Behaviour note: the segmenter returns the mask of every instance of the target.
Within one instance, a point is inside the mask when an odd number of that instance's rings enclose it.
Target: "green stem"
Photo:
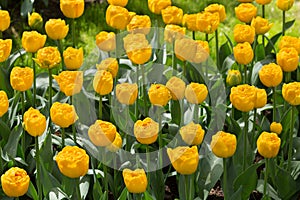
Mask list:
[[[52,69],[48,69],[49,77],[48,76],[49,80],[49,116],[50,114],[50,109],[52,105]]]
[[[276,87],[271,88],[273,89],[273,121],[276,121]]]
[[[76,143],[77,145],[77,139],[75,127],[75,124],[70,125],[72,126],[72,132],[75,145]],[[70,105],[73,105],[73,96],[70,96],[69,100],[70,98]]]
[[[242,65],[242,67],[244,70],[244,83],[247,84],[247,69],[246,65]]]
[[[248,133],[248,113],[246,112],[247,113],[243,113],[245,126],[244,129],[244,138],[242,139],[244,139],[243,143],[244,141],[244,145],[243,149],[244,147],[243,151],[244,149],[243,155],[244,159],[243,157],[244,161],[243,159],[243,170],[244,172],[246,168],[247,154],[247,139],[248,135],[247,137]]]
[[[62,148],[66,147],[65,146],[65,129],[63,128],[61,128],[61,132],[62,144]]]
[[[0,39],[4,38],[3,37],[3,34],[1,30],[0,32]]]
[[[36,105],[36,67],[35,62],[32,62],[33,72],[34,79],[33,86],[33,106],[35,109]],[[34,53],[33,54],[32,52],[31,57],[34,57]]]
[[[194,184],[195,186],[194,181],[194,174],[190,175],[189,176],[189,189],[190,199],[193,200],[194,198],[194,190],[195,192],[194,188]]]
[[[186,200],[190,200],[189,195],[188,189],[189,187],[189,180],[188,176],[190,175],[183,175],[185,180],[185,185],[184,183],[185,191],[185,198]]]
[[[268,173],[269,164],[269,160],[270,159],[266,158],[265,165],[265,170],[264,183],[264,187],[263,196],[266,197],[267,197],[267,187]]]
[[[197,125],[199,122],[199,105],[198,104],[194,104],[194,111],[193,116],[194,114],[193,119],[194,117],[194,121]]]
[[[39,152],[39,148],[38,137],[35,137],[35,142],[36,154],[35,159],[36,157],[36,179],[37,183],[38,191],[39,200],[42,200],[42,193],[40,174],[40,165],[39,167],[40,163]]]
[[[227,188],[227,171],[226,158],[223,158],[223,186],[224,200],[227,200],[228,199]]]
[[[61,63],[61,68],[62,66],[61,71],[63,71],[65,70],[64,67],[63,51],[63,47],[61,41],[62,40],[57,40],[57,44],[60,54],[62,58]]]
[[[103,153],[104,151],[103,158],[104,162],[102,163],[103,167],[104,177],[104,183],[105,191],[108,193],[109,192],[108,187],[108,170],[106,164],[106,154],[105,149],[102,149]]]
[[[288,154],[288,159],[287,170],[290,171],[291,165],[292,156],[293,150],[293,137],[294,121],[294,106],[292,106],[291,112],[291,116],[290,131],[289,140],[288,145],[289,143]]]
[[[159,142],[158,140],[159,146],[159,168],[161,169],[163,165],[163,154],[162,150],[163,146],[162,136],[162,132],[161,127],[162,129],[161,113],[159,112],[158,118],[159,128],[159,134],[158,138]]]
[[[282,14],[282,36],[286,35],[285,34],[285,22],[286,18],[285,15],[285,11],[283,11]]]
[[[139,65],[140,68],[141,66],[142,74],[142,81],[143,87],[142,85],[143,89],[143,96],[144,106],[144,110],[145,116],[148,116],[147,100],[146,82],[145,69],[144,65]]]
[[[196,32],[194,31],[192,31],[192,36],[193,40],[196,40]]]
[[[72,37],[73,47],[76,48],[76,38],[75,33],[76,35],[75,30],[75,18],[73,18],[71,22],[72,33]]]
[[[76,178],[76,191],[78,199],[81,200],[82,198],[81,199],[80,186],[80,180],[79,179],[81,178]]]
[[[118,179],[117,175],[118,171],[116,170],[117,166],[116,168],[117,164],[117,159],[116,161],[117,157],[115,156],[113,156],[112,160],[113,158],[113,163],[114,169],[113,171],[114,185],[118,184],[117,183],[117,177]],[[117,198],[117,187],[113,187],[112,189],[114,190],[114,194],[116,200]]]
[[[262,18],[265,18],[265,5],[262,5]]]
[[[21,95],[21,105],[22,109],[21,107],[22,111],[22,119],[23,121],[25,110],[25,100],[24,96],[25,92],[21,92],[20,97]],[[21,139],[21,143],[22,151],[23,155],[25,155],[25,130],[23,127]]]
[[[150,156],[149,145],[146,145],[146,152],[147,166],[147,171],[148,171],[147,175],[147,179],[149,184],[148,183],[147,189],[150,190],[150,172],[149,174],[150,170]]]
[[[102,95],[99,95],[99,119],[102,120],[103,114],[103,105],[102,102],[103,104],[102,99]]]
[[[253,120],[253,128],[252,139],[251,144],[255,145],[255,141],[254,143],[255,139],[255,137],[256,127],[255,129],[257,114],[257,108],[254,109]]]
[[[205,62],[205,71],[206,73],[205,74],[206,80],[208,83],[208,58]],[[208,43],[209,41],[209,35],[207,34],[205,34],[205,39]]]
[[[218,33],[218,29],[216,29],[215,34],[216,49],[216,60],[217,68],[220,69],[219,56],[219,44]]]
[[[183,68],[182,66],[183,70],[183,77],[186,78],[187,72],[187,65],[186,67],[187,61],[183,61]]]
[[[180,116],[180,125],[179,123],[180,127],[184,124],[184,100],[183,99],[179,99],[181,100],[177,100],[179,101],[180,109],[181,113],[180,111],[181,118]]]
[[[175,76],[177,71],[177,66],[175,54],[175,38],[172,43],[172,66],[173,72],[172,70],[172,75]]]

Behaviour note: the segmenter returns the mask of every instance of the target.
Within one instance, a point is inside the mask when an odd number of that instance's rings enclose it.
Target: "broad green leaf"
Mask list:
[[[26,17],[28,13],[31,13],[32,12],[34,0],[24,0],[21,5],[21,11],[20,13],[22,17]]]
[[[265,54],[268,55],[272,52],[273,49],[275,54],[276,52],[276,50],[275,45],[279,38],[280,38],[282,34],[281,32],[275,35],[270,39],[268,37],[264,37],[268,40],[268,43],[265,48]]]
[[[49,193],[48,197],[50,197],[47,199],[56,200],[66,200],[64,199],[70,200],[71,198],[58,187],[54,187],[54,189],[53,187]]]
[[[122,192],[118,199],[119,200],[127,200],[128,191],[126,187],[125,187]]]
[[[265,57],[265,49],[263,45],[262,44],[258,44],[256,47],[255,51],[255,55],[256,59],[255,57],[256,61],[258,61],[263,60]]]
[[[22,134],[23,128],[22,129],[22,124],[20,124],[15,127],[14,128],[9,136],[8,142],[7,143],[4,147],[3,151],[13,158],[16,157],[17,153],[18,144]]]
[[[27,193],[28,196],[34,200],[38,200],[39,199],[38,196],[37,192],[34,186],[30,180],[30,182],[29,187]]]
[[[278,166],[277,167],[278,172],[275,177],[275,182],[279,197],[280,197],[283,199],[287,199],[291,198],[294,194],[300,190],[300,188],[296,181],[293,179],[289,172],[282,168]]]
[[[154,200],[152,196],[151,196],[147,190],[146,192],[145,190],[144,195],[145,200]]]
[[[6,143],[11,133],[11,131],[9,127],[5,122],[0,119],[0,128],[1,132],[0,130],[1,139],[5,141],[5,143]]]
[[[285,30],[287,30],[293,26],[296,20],[296,19],[289,21],[285,23],[285,28],[284,26]]]
[[[172,121],[176,124],[180,126],[182,113],[184,113],[180,110],[182,109],[178,100],[171,100],[171,113]]]
[[[52,145],[52,136],[49,132],[45,133],[47,134],[45,139],[41,145],[40,146],[40,161],[44,163],[44,167],[48,170],[52,170],[53,164],[54,164],[53,160]]]
[[[9,73],[5,68],[0,65],[0,90],[4,90],[7,94],[8,98],[12,97],[13,93],[13,90],[10,84]]]
[[[220,64],[222,67],[225,60],[228,56],[232,54],[231,48],[230,47],[228,43],[229,42],[224,43],[220,48],[219,53]],[[222,72],[226,71],[226,70],[222,68],[221,70]]]
[[[275,200],[281,200],[281,198],[279,198],[277,193],[275,189],[268,183],[267,184],[267,194],[272,198]],[[258,192],[263,193],[264,189],[264,180],[260,179],[259,179],[257,184],[257,188],[256,188]]]
[[[52,172],[47,171],[47,170],[44,165],[44,162],[40,162],[41,180],[43,191],[44,196],[50,195],[49,192],[53,190],[55,188],[61,187],[61,185],[57,179],[50,173]]]
[[[241,186],[237,189],[239,190],[237,190],[230,196],[230,200],[241,200],[242,198],[242,196],[243,186]]]

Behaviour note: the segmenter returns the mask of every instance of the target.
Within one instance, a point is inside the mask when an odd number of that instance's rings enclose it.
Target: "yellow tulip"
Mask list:
[[[121,136],[117,131],[116,134],[115,138],[111,144],[105,147],[109,150],[109,151],[114,152],[118,151],[122,146],[122,140]]]
[[[195,63],[199,63],[203,62],[207,60],[210,54],[210,52],[209,45],[207,41],[198,40],[194,41],[196,42],[196,53],[194,57],[191,61]]]
[[[183,61],[187,60],[191,62],[195,57],[197,48],[197,43],[192,39],[184,37],[184,38],[179,39],[175,40],[175,44],[174,49],[176,57],[182,61]]]
[[[75,123],[78,118],[77,114],[73,105],[70,105],[66,103],[62,103],[56,102],[51,106],[50,111],[50,116],[53,123],[63,128],[66,128]]]
[[[251,45],[247,42],[243,42],[245,43],[240,43],[236,45],[233,49],[234,57],[237,63],[244,65],[246,65],[250,63],[253,59],[254,58],[254,54]]]
[[[179,146],[174,149],[168,148],[167,151],[168,156],[172,164],[172,165],[178,173],[185,175],[193,174],[197,169],[199,161],[199,156],[197,146],[188,147],[184,146]]]
[[[54,47],[48,46],[50,47],[45,47],[38,50],[37,55],[37,57],[32,59],[42,68],[49,69],[51,69],[58,66],[60,64],[61,60],[61,56],[59,50],[58,51],[57,47]]]
[[[84,10],[84,0],[60,0],[60,8],[61,10],[64,15],[65,16],[69,18],[76,18],[80,17],[83,14]]]
[[[61,173],[66,176],[70,178],[78,178],[87,174],[89,167],[89,157],[85,150],[76,146],[66,146],[59,152],[55,158],[56,162]]]
[[[238,0],[238,2],[243,3],[250,3],[254,0]]]
[[[41,115],[40,111],[31,107],[24,114],[23,120],[24,128],[31,136],[36,137],[40,136],[45,132],[46,128],[46,118],[42,113]]]
[[[254,18],[253,18],[251,22],[251,26],[255,28],[255,33],[258,35],[262,35],[266,33],[270,30],[273,25],[273,23],[269,23],[269,21],[268,20],[263,18],[259,16],[258,16]]]
[[[185,82],[181,79],[175,76],[173,76],[167,81],[166,86],[169,90],[171,93],[173,101],[174,100],[180,100],[184,98],[185,94],[185,90],[186,86]]]
[[[169,6],[171,6],[172,3],[171,0],[148,0],[148,7],[151,12],[155,14],[161,14],[161,11],[165,8]]]
[[[128,1],[129,0],[107,0],[107,2],[111,5],[119,6],[124,7],[127,5]]]
[[[196,31],[198,30],[197,27],[196,23],[197,19],[197,14],[184,14],[182,20],[182,25],[186,27],[188,30],[192,31]]]
[[[63,53],[63,57],[65,65],[68,70],[76,70],[80,68],[82,66],[84,57],[83,53],[83,49],[82,47],[78,49],[72,47],[68,47]]]
[[[300,105],[300,82],[291,82],[293,83],[283,84],[282,91],[282,95],[285,100],[286,101],[291,105],[295,106]]]
[[[4,40],[0,39],[0,63],[6,61],[7,59],[10,55],[12,47],[12,40],[10,39],[6,39]]]
[[[208,92],[207,87],[203,84],[195,83],[193,82],[188,85],[187,86],[185,92],[185,96],[188,102],[194,104],[200,104],[207,98]]]
[[[148,94],[151,104],[158,106],[165,106],[169,101],[172,97],[172,96],[168,88],[165,86],[161,84],[152,84],[149,89]]]
[[[283,36],[280,41],[279,44],[279,49],[281,49],[287,47],[294,47],[297,51],[300,56],[300,38],[289,36]]]
[[[257,9],[253,4],[249,3],[242,3],[238,5],[240,6],[235,7],[235,13],[238,19],[242,22],[246,23],[250,23],[253,18],[256,17],[257,11]]]
[[[116,96],[118,101],[123,104],[128,105],[132,105],[136,101],[138,94],[138,86],[135,82],[134,84],[127,83],[116,84]]]
[[[189,145],[199,145],[202,143],[204,136],[205,133],[200,124],[195,124],[193,121],[188,124],[180,128],[180,134],[184,142],[188,144]]]
[[[38,13],[36,12],[34,12],[31,14],[28,13],[28,25],[29,25],[31,29],[37,30],[41,30],[43,26],[43,20],[42,16]]]
[[[281,67],[284,72],[291,72],[296,70],[298,66],[299,62],[299,57],[298,53],[296,49],[292,47],[284,47],[286,48],[283,48],[277,53],[276,58],[277,64]]]
[[[256,100],[257,98],[257,92],[255,87],[245,84],[241,85],[240,85],[231,88],[230,99],[231,102],[234,107],[239,110],[243,112],[247,112],[252,110],[253,108],[254,110]]]
[[[270,3],[271,3],[272,0],[255,0],[256,2],[257,3],[261,5],[266,5]]]
[[[116,58],[108,57],[110,58],[107,58],[101,61],[100,64],[96,64],[97,70],[104,70],[109,71],[112,75],[114,79],[117,75],[119,67],[118,62]]]
[[[205,8],[204,11],[207,12],[214,13],[218,13],[219,15],[220,22],[221,22],[225,21],[226,17],[226,13],[224,5],[218,4],[211,4]]]
[[[262,89],[256,88],[256,95],[257,95],[255,103],[254,108],[261,108],[265,106],[267,102],[267,94],[265,90],[266,89]]]
[[[264,65],[259,72],[259,77],[261,82],[267,87],[275,87],[279,85],[282,81],[283,77],[283,73],[281,67],[278,65],[274,63],[269,63],[271,64]]]
[[[272,158],[276,157],[279,151],[281,142],[280,138],[278,137],[276,133],[274,133],[262,132],[260,136],[258,137],[257,142],[257,149],[260,155],[261,155],[265,158]]]
[[[136,169],[133,171],[129,169],[125,168],[122,173],[125,185],[126,185],[126,187],[130,193],[142,193],[146,191],[148,183],[146,175],[144,170],[142,169]]]
[[[106,11],[106,23],[110,26],[116,29],[120,30],[124,30],[129,22],[129,13],[127,9],[119,6],[109,5]]]
[[[2,32],[8,29],[10,25],[10,16],[8,11],[4,10],[0,10],[0,31]]]
[[[229,69],[226,79],[226,84],[231,87],[231,86],[235,86],[240,84],[242,80],[241,74],[239,70],[235,70],[231,69],[230,71]]]
[[[132,33],[137,33],[148,34],[150,31],[151,24],[151,20],[149,16],[147,15],[135,15],[130,21],[128,25],[127,26],[127,31],[131,32]]]
[[[54,78],[57,82],[59,86],[61,91],[67,96],[72,96],[76,94],[80,93],[83,83],[83,72],[81,71],[63,71],[58,75],[53,75]]]
[[[168,43],[172,43],[174,40],[183,38],[185,36],[186,28],[182,27],[181,27],[177,25],[175,25],[169,24],[165,26],[164,33],[164,40],[168,42]]]
[[[114,140],[116,136],[117,131],[115,126],[111,123],[106,121],[99,120],[95,120],[97,121],[89,127],[88,134],[89,138],[94,145],[99,146],[107,146],[111,144]]]
[[[13,89],[18,91],[22,91],[22,92],[27,90],[30,89],[33,83],[33,69],[28,67],[23,68],[19,67],[13,67],[13,68],[10,75],[10,83]]]
[[[219,13],[203,12],[197,14],[197,19],[196,23],[197,29],[201,32],[203,32],[207,34],[211,34],[215,32],[217,29],[219,25],[220,21]]]
[[[112,91],[113,87],[113,78],[111,73],[105,70],[98,70],[95,75],[93,81],[93,87],[95,91],[96,92],[101,95],[106,95],[110,93]]]
[[[39,33],[35,31],[24,31],[22,35],[22,46],[25,50],[27,52],[34,53],[38,51],[40,49],[44,47],[46,40],[47,36],[46,35],[42,35]]]
[[[134,134],[137,140],[138,141],[143,144],[150,144],[154,143],[157,139],[159,130],[159,124],[151,119],[151,118],[148,117],[143,120],[139,120],[135,122],[134,127]]]
[[[169,6],[161,10],[162,18],[165,24],[175,24],[180,25],[182,22],[183,15],[183,11],[182,9],[175,6]]]
[[[96,35],[96,44],[100,50],[105,51],[113,51],[116,47],[116,39],[115,34],[114,32],[110,32],[102,31]]]
[[[216,133],[216,134],[212,136],[212,140],[210,145],[213,153],[218,157],[223,158],[227,158],[233,156],[236,150],[237,142],[236,136],[233,134],[227,133],[223,131],[220,131]]]
[[[12,167],[3,174],[2,173],[1,179],[1,183],[3,191],[7,196],[12,197],[18,197],[22,196],[28,191],[30,180],[30,178],[25,170],[17,167]]]
[[[247,25],[237,24],[234,28],[234,40],[238,43],[242,43],[247,42],[251,44],[254,42],[255,34],[255,28],[251,26]]]
[[[270,126],[270,131],[276,133],[277,135],[281,134],[283,128],[282,127],[281,123],[273,122],[272,122]]]
[[[280,10],[284,11],[288,11],[293,5],[295,1],[296,0],[278,0],[276,1],[276,5]]]
[[[1,90],[0,93],[0,117],[1,117],[7,112],[9,107],[9,103],[7,95],[5,91]]]
[[[65,20],[57,19],[50,19],[46,22],[45,27],[45,29],[48,36],[50,38],[54,40],[59,40],[64,39],[67,35],[69,30],[69,26],[67,24],[66,26]]]

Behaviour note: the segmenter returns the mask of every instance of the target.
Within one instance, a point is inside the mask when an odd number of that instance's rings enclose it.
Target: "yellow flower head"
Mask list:
[[[95,91],[96,92],[101,95],[105,95],[110,93],[112,91],[113,87],[113,78],[111,73],[105,70],[98,70],[95,75],[93,81],[93,87]]]
[[[245,84],[241,85],[240,85],[231,88],[230,99],[231,102],[234,107],[239,110],[243,112],[247,112],[252,110],[253,109],[254,109],[257,96],[257,92],[256,87]]]
[[[136,101],[138,94],[138,86],[135,82],[134,84],[127,83],[116,84],[116,96],[118,101],[123,104],[128,105],[132,105]]]
[[[1,178],[1,182],[2,188],[5,194],[10,197],[18,197],[22,196],[28,191],[30,180],[30,178],[25,170],[17,167],[12,167],[3,174],[2,174]]]
[[[8,111],[9,103],[7,95],[5,91],[1,90],[0,93],[0,117],[1,117]]]
[[[42,113],[41,115],[40,111],[31,107],[24,114],[23,120],[24,128],[31,136],[36,137],[40,136],[45,132],[46,128],[46,118]]]
[[[51,106],[50,113],[50,115],[52,122],[59,126],[63,128],[66,128],[75,123],[78,118],[77,114],[73,105],[70,105],[66,103],[62,103],[56,102]]]
[[[188,147],[184,146],[179,146],[174,149],[168,148],[167,151],[168,156],[172,164],[172,165],[178,173],[185,175],[193,174],[197,169],[199,161],[199,156],[197,146]]]
[[[106,11],[106,23],[110,26],[116,29],[120,30],[124,30],[129,22],[129,13],[127,9],[119,6],[109,5]]]
[[[19,67],[14,67],[11,72],[10,77],[10,83],[13,89],[19,91],[25,91],[31,88],[31,87],[33,83],[33,69],[28,67],[23,68]]]
[[[218,13],[219,15],[220,22],[221,22],[225,21],[226,17],[226,13],[225,8],[223,5],[219,4],[211,4],[205,8],[204,11],[207,12],[214,13]]]
[[[31,29],[37,30],[41,30],[41,29],[43,26],[43,20],[42,16],[38,13],[36,12],[34,12],[31,14],[28,13],[28,25],[29,25]]]
[[[85,150],[80,148],[76,146],[66,146],[58,153],[55,159],[59,169],[62,174],[70,178],[78,178],[85,175],[88,171],[89,167],[89,157]]]
[[[82,66],[84,57],[83,53],[83,49],[82,47],[78,49],[72,47],[68,47],[63,53],[63,57],[65,65],[68,70],[76,70],[80,68]]]
[[[255,28],[255,33],[258,35],[262,35],[266,33],[270,30],[273,25],[273,23],[268,23],[270,22],[266,19],[259,16],[258,16],[254,18],[253,18],[251,22],[251,26]]]
[[[219,25],[220,21],[219,13],[217,12],[212,13],[210,12],[204,12],[206,11],[197,14],[197,22],[196,20],[197,29],[201,32],[203,32],[207,34],[211,34],[215,32],[217,29]]]
[[[99,120],[95,120],[97,121],[92,125],[89,127],[88,134],[89,138],[94,145],[99,146],[107,146],[111,144],[114,140],[116,136],[117,131],[115,126],[111,123],[106,121]]]
[[[255,28],[251,26],[248,25],[238,24],[234,26],[234,40],[238,43],[242,43],[247,42],[251,44],[253,43],[255,36]]]
[[[107,2],[111,5],[119,6],[124,7],[127,5],[128,1],[129,0],[107,0]]]
[[[135,122],[134,127],[134,134],[137,140],[138,141],[143,144],[150,144],[154,143],[157,139],[159,130],[159,124],[151,119],[151,118],[148,117],[143,120],[139,120]]]
[[[257,97],[255,102],[255,106],[253,107],[257,108],[261,108],[265,106],[267,102],[267,94],[265,90],[266,89],[262,89],[256,88],[256,93]]]
[[[300,56],[300,38],[289,36],[283,36],[280,41],[279,44],[279,49],[281,49],[287,47],[294,47],[297,51]]]
[[[122,146],[122,140],[121,136],[117,131],[116,134],[114,141],[109,145],[105,147],[109,150],[109,151],[114,152],[118,151]]]
[[[2,32],[8,29],[10,25],[10,16],[8,11],[4,10],[0,10],[0,31]]]
[[[58,76],[54,75],[53,76],[54,78],[57,82],[59,86],[61,91],[67,96],[72,96],[78,93],[80,93],[83,83],[83,72],[81,71],[62,71]]]
[[[278,65],[274,63],[269,63],[271,64],[264,65],[259,72],[259,77],[261,82],[267,87],[275,87],[279,85],[282,81],[283,77],[283,73],[281,67]]]
[[[66,26],[65,20],[57,19],[50,19],[46,22],[45,27],[45,29],[48,36],[50,38],[54,40],[59,40],[64,39],[67,35],[69,30],[69,26],[67,24]]]
[[[186,85],[184,81],[181,79],[175,76],[174,76],[170,78],[166,84],[166,86],[169,90],[171,93],[173,101],[174,100],[180,100],[184,98]]]
[[[197,44],[193,39],[184,37],[185,38],[176,39],[175,41],[175,45],[174,49],[176,57],[182,61],[183,61],[187,60],[191,62],[195,57],[197,48]]]
[[[131,32],[132,33],[137,33],[148,34],[150,31],[151,24],[151,20],[149,16],[147,15],[136,15],[132,17],[132,18],[127,26],[127,31]]]
[[[146,191],[148,183],[146,175],[144,170],[142,169],[137,169],[133,171],[129,169],[124,169],[122,173],[123,175],[124,182],[129,192],[134,193],[142,193]]]
[[[167,87],[161,84],[152,84],[149,89],[148,94],[150,101],[153,105],[160,106],[165,106],[169,101],[172,97],[171,93]]]
[[[6,39],[4,40],[0,39],[0,63],[5,61],[10,55],[12,47],[12,40],[10,39]]]
[[[276,5],[280,10],[284,11],[288,11],[293,5],[295,1],[296,0],[278,0],[276,1]]]
[[[194,104],[201,104],[206,98],[208,94],[208,92],[207,87],[203,84],[195,83],[193,82],[188,85],[187,86],[185,92],[185,96],[188,102]]]
[[[210,52],[209,45],[207,41],[198,40],[194,41],[196,42],[196,54],[192,60],[191,61],[195,63],[199,63],[203,62],[207,60],[210,54]]]
[[[110,58],[107,58],[101,61],[99,65],[98,63],[96,66],[98,71],[99,70],[106,70],[110,72],[112,75],[114,79],[117,75],[119,67],[118,62],[116,58],[108,57]]]
[[[205,133],[200,124],[195,124],[193,121],[188,124],[180,128],[180,134],[184,142],[188,144],[189,145],[198,145],[202,143],[204,136]]]
[[[161,11],[165,8],[169,6],[171,6],[172,3],[171,0],[148,0],[148,7],[151,12],[155,14],[161,14]]]
[[[64,15],[65,16],[69,18],[76,18],[80,17],[83,14],[84,10],[84,0],[60,0],[60,8],[61,10]]]
[[[96,35],[96,44],[100,50],[105,51],[113,51],[116,47],[116,41],[115,34],[114,32],[110,32],[102,31]]]
[[[196,24],[197,18],[197,14],[184,14],[182,20],[182,25],[186,27],[188,30],[192,31],[196,31],[198,30]]]
[[[235,13],[238,19],[242,22],[246,23],[250,23],[253,18],[256,17],[257,11],[257,9],[253,4],[249,3],[242,3],[238,5],[240,6],[235,7]]]
[[[296,70],[298,66],[299,61],[299,57],[298,53],[296,49],[292,47],[286,47],[284,48],[283,48],[277,53],[276,58],[277,64],[281,67],[284,72],[291,72]]]
[[[300,82],[291,82],[293,83],[283,84],[282,91],[282,95],[285,100],[286,101],[291,105],[295,106],[300,105]]]
[[[261,5],[266,5],[270,3],[271,3],[272,0],[255,0],[256,2],[257,3]]]
[[[270,131],[276,133],[277,135],[281,134],[283,128],[281,124],[282,123],[272,122],[270,126]]]
[[[234,57],[237,63],[244,65],[246,65],[250,63],[253,59],[254,58],[254,54],[251,46],[250,43],[246,42],[242,43],[240,43],[236,45],[233,49]]]
[[[165,24],[175,24],[180,25],[182,22],[183,15],[183,11],[182,9],[175,6],[169,6],[167,7],[161,11],[162,17],[163,20]]]
[[[229,69],[226,79],[226,84],[229,86],[235,86],[240,84],[242,80],[241,74],[239,70],[237,70],[231,69],[230,71]]]
[[[222,131],[218,131],[215,135],[212,136],[212,140],[210,145],[213,153],[218,157],[223,158],[227,158],[233,156],[236,150],[237,142],[236,136],[233,134],[227,133]]]
[[[257,142],[257,149],[260,155],[261,155],[265,158],[271,158],[276,157],[279,151],[280,147],[281,141],[277,134],[275,133],[262,132],[260,136],[258,137]]]
[[[44,47],[46,40],[47,36],[46,35],[42,35],[39,33],[35,31],[24,31],[22,35],[22,46],[25,50],[27,52],[34,53],[38,51],[40,49]]]
[[[168,43],[172,43],[175,40],[183,38],[185,34],[185,30],[187,30],[183,27],[178,26],[178,25],[169,24],[167,25],[166,26],[164,32],[164,40],[168,42]]]
[[[61,56],[59,51],[56,47],[48,46],[50,47],[45,47],[38,50],[37,55],[37,57],[33,59],[41,68],[50,69],[51,69],[58,66],[60,64],[61,60]]]

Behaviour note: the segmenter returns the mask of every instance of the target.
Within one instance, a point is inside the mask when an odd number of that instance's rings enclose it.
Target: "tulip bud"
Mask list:
[[[240,84],[242,79],[241,74],[239,70],[229,70],[227,75],[226,80],[227,85],[231,87],[231,86],[235,86]]]
[[[273,122],[272,122],[270,126],[270,131],[276,133],[277,135],[281,134],[283,128],[282,127],[281,123]]]
[[[28,13],[28,25],[29,25],[31,29],[36,30],[41,30],[43,26],[43,19],[39,13],[34,12],[31,14]]]

